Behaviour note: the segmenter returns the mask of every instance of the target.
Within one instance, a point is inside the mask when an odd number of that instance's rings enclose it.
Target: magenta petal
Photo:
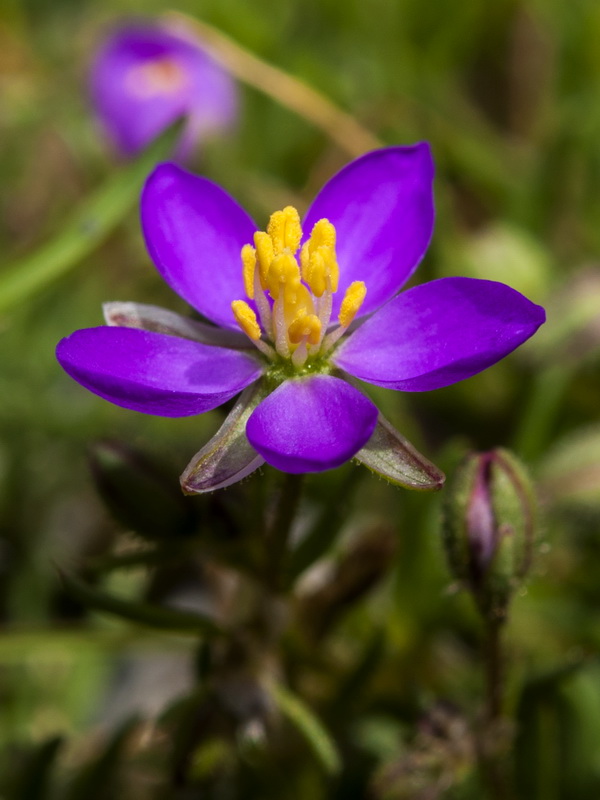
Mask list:
[[[434,169],[429,147],[425,142],[409,147],[392,147],[374,151],[350,163],[327,183],[313,202],[304,222],[304,231],[306,238],[319,218],[328,218],[337,229],[337,253],[340,270],[339,290],[334,297],[334,314],[338,311],[346,287],[355,280],[365,281],[367,293],[360,315],[371,312],[398,292],[414,271],[425,253],[432,235],[434,219],[433,186]]]
[[[98,327],[77,331],[58,343],[57,358],[67,373],[86,388],[113,403],[130,409],[160,416],[173,417],[195,415],[215,408],[238,393],[260,376],[262,368],[256,359],[244,353],[210,346],[164,334],[120,327]]]
[[[147,180],[141,198],[141,219],[148,250],[162,276],[171,288],[208,319],[222,326],[239,330],[231,309],[231,301],[245,297],[242,275],[241,250],[244,244],[251,243],[257,227],[246,212],[222,189],[208,180],[194,175],[172,164],[158,165]]]
[[[256,451],[271,465],[285,472],[294,473],[317,472],[337,467],[353,457],[368,441],[376,425],[378,413],[373,403],[347,382],[330,376],[319,375],[288,380],[262,401],[249,418],[246,428],[247,438]]]
[[[545,319],[545,311],[503,283],[466,278],[444,278],[418,286],[396,297],[351,335],[335,354],[334,361],[347,372],[364,381],[389,388],[406,391],[423,391],[443,387],[467,378],[485,369],[503,358],[532,336]]]

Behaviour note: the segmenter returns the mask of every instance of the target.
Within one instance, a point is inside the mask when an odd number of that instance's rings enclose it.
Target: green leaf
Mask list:
[[[60,576],[66,591],[85,606],[94,610],[108,613],[130,621],[135,622],[155,628],[180,633],[187,633],[199,635],[214,634],[219,631],[219,627],[213,620],[195,613],[177,610],[145,603],[125,600],[106,593],[93,587],[72,575],[60,571]]]
[[[69,271],[100,244],[138,201],[143,182],[155,164],[169,155],[180,133],[182,122],[177,122],[149,146],[137,160],[122,169],[85,200],[60,232],[34,252],[4,267],[0,272],[0,312],[9,310]]]
[[[380,414],[375,430],[366,445],[356,454],[355,459],[383,478],[395,484],[412,490],[435,491],[442,488],[445,478],[443,473],[416,450],[414,446],[406,439]]]
[[[341,770],[341,758],[335,743],[328,732],[310,708],[296,695],[279,684],[272,684],[269,688],[275,702],[280,711],[296,729],[300,732],[327,773],[334,775]]]

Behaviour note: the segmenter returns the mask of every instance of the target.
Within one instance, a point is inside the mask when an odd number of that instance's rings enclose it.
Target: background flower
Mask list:
[[[236,116],[237,99],[234,81],[203,49],[198,39],[180,25],[173,27],[145,21],[119,27],[108,37],[96,55],[91,70],[90,86],[92,99],[98,118],[119,151],[127,157],[136,154],[178,117],[185,115],[187,120],[176,154],[181,159],[188,157],[197,143],[207,136],[230,125]]]

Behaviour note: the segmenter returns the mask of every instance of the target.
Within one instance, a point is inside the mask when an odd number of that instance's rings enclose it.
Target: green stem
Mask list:
[[[304,475],[285,474],[283,478],[276,504],[273,519],[266,532],[265,584],[278,592],[283,586],[285,581],[286,561],[290,533],[298,508],[302,492]]]
[[[493,800],[508,800],[512,797],[508,780],[503,724],[504,682],[504,670],[501,638],[504,620],[500,618],[484,617],[485,635],[483,650],[483,661],[485,680],[485,705],[482,734],[479,747],[479,756],[482,773],[489,790],[489,797]]]
[[[484,656],[486,687],[486,710],[485,714],[486,722],[491,725],[498,721],[502,717],[503,695],[503,672],[501,642],[502,620],[487,620],[486,625],[486,636]]]

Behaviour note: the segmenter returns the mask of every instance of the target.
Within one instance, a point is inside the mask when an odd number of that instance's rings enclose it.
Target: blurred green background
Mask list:
[[[460,274],[505,281],[548,309],[548,324],[532,342],[492,369],[456,386],[420,396],[372,391],[385,413],[410,440],[449,474],[466,448],[512,447],[531,466],[542,502],[542,523],[531,582],[515,601],[508,628],[509,704],[518,729],[517,783],[519,796],[542,800],[600,796],[600,558],[600,380],[600,6],[596,0],[465,0],[452,4],[414,0],[205,0],[179,3],[176,8],[216,27],[248,50],[325,94],[387,145],[429,140],[437,166],[435,237],[416,280]],[[158,460],[176,491],[178,473],[223,419],[218,411],[196,418],[165,420],[123,411],[82,390],[54,362],[55,342],[77,328],[100,324],[104,300],[137,300],[185,312],[184,304],[161,283],[143,247],[135,201],[103,242],[60,278],[1,307],[0,332],[0,797],[9,798],[121,797],[105,784],[118,765],[129,797],[198,797],[163,788],[168,736],[156,719],[192,686],[196,642],[89,612],[60,586],[57,568],[78,571],[86,559],[135,547],[136,541],[103,505],[89,467],[90,447],[100,440],[120,440]],[[283,776],[248,757],[247,797],[320,797],[482,797],[470,783],[469,760],[454,740],[427,762],[429,793],[390,787],[389,768],[408,776],[417,721],[437,712],[449,727],[458,708],[476,716],[480,682],[477,650],[478,620],[464,594],[453,591],[439,539],[439,497],[409,495],[352,466],[308,480],[307,501],[317,507],[333,492],[348,491],[345,534],[326,557],[341,558],[356,532],[384,522],[392,533],[394,560],[380,569],[364,597],[336,622],[319,665],[298,656],[304,696],[317,706],[348,757],[342,777],[332,781],[311,761]],[[110,24],[125,16],[161,14],[172,8],[162,1],[4,0],[0,6],[0,279],[62,231],[69,217],[85,198],[123,170],[93,120],[86,85],[88,65]],[[193,167],[237,196],[263,227],[271,211],[291,201],[303,210],[318,187],[351,157],[313,125],[255,88],[239,85],[241,109],[237,128],[204,145]],[[129,597],[151,596],[157,574],[138,568],[112,573],[104,584]],[[262,475],[227,493],[226,505],[261,493]],[[199,519],[225,513],[208,500],[188,500]],[[211,750],[197,765],[198,774],[211,771]],[[270,791],[254,777],[271,770]],[[134,717],[145,721],[130,729],[119,728]]]

